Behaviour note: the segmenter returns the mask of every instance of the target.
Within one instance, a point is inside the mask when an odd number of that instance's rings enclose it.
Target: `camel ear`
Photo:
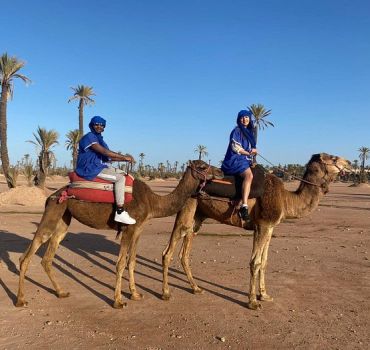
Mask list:
[[[334,157],[326,153],[320,153],[320,159],[323,161],[330,159],[331,159]]]
[[[324,154],[320,153],[322,154],[313,154],[309,163],[314,162],[318,162],[323,160],[322,155]]]

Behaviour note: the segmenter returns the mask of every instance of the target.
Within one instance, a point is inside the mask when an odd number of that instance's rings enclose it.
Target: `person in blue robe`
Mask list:
[[[125,224],[135,224],[136,220],[130,216],[124,208],[124,201],[125,179],[124,172],[121,170],[112,166],[110,161],[124,161],[133,162],[134,160],[131,156],[127,156],[111,151],[103,139],[102,133],[106,125],[106,120],[99,116],[94,116],[89,123],[90,132],[84,135],[79,142],[79,148],[76,168],[75,171],[77,175],[87,180],[92,180],[97,177],[114,183],[114,187],[116,206],[115,221]]]
[[[254,124],[252,120],[252,112],[249,110],[241,110],[237,116],[237,126],[232,131],[230,135],[229,143],[226,154],[221,167],[222,171],[227,175],[238,175],[243,178],[242,187],[242,201],[239,213],[240,217],[244,220],[248,220],[249,218],[247,201],[250,191],[251,184],[253,179],[253,175],[251,170],[252,160],[253,156],[257,154],[256,143],[254,135]]]

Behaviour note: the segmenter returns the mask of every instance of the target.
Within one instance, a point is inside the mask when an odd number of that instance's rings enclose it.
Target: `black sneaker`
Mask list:
[[[250,217],[248,213],[248,207],[242,206],[239,210],[239,214],[240,218],[246,221],[250,219]]]

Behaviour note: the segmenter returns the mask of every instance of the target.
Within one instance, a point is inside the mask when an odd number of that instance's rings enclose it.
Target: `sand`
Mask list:
[[[194,241],[191,263],[196,282],[206,291],[201,295],[193,295],[177,257],[171,265],[170,275],[171,301],[161,301],[161,254],[167,243],[175,217],[153,219],[146,225],[139,243],[136,270],[136,284],[144,299],[138,302],[129,300],[127,276],[125,271],[123,285],[123,296],[127,306],[120,311],[112,308],[115,279],[115,264],[119,247],[113,231],[91,229],[75,221],[70,226],[69,233],[59,248],[55,260],[55,272],[61,285],[72,294],[68,299],[58,299],[53,292],[53,288],[40,263],[43,252],[43,248],[32,258],[25,283],[26,298],[30,302],[26,308],[14,307],[18,285],[18,260],[29,244],[42,215],[44,196],[38,190],[22,188],[7,194],[5,184],[0,182],[0,309],[0,349],[197,349],[368,349],[370,345],[370,189],[365,187],[351,187],[347,184],[335,183],[316,211],[303,219],[286,221],[277,227],[271,242],[266,280],[268,293],[274,297],[274,302],[264,303],[261,311],[252,311],[246,308],[249,279],[249,259],[253,243],[250,234],[240,229],[208,221]],[[153,182],[149,181],[149,185],[159,194],[168,193],[176,185],[176,181]],[[48,192],[62,186],[64,179],[48,183]],[[297,183],[288,183],[293,189]]]

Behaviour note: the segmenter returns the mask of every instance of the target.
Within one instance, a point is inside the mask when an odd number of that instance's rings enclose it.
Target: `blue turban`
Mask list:
[[[106,124],[106,120],[103,118],[99,116],[94,116],[91,120],[89,124],[89,127],[92,132],[94,132],[93,125],[98,123],[103,125],[105,128]]]
[[[254,124],[252,120],[252,112],[249,110],[242,110],[238,113],[237,120],[237,124],[246,138],[247,138],[250,143],[252,148],[256,148],[256,143],[254,135]],[[247,116],[249,117],[250,121],[247,127],[244,126],[241,122],[241,118]]]
[[[241,110],[238,114],[238,119],[241,118],[245,116],[247,116],[251,118],[252,116],[252,112],[249,110]]]

